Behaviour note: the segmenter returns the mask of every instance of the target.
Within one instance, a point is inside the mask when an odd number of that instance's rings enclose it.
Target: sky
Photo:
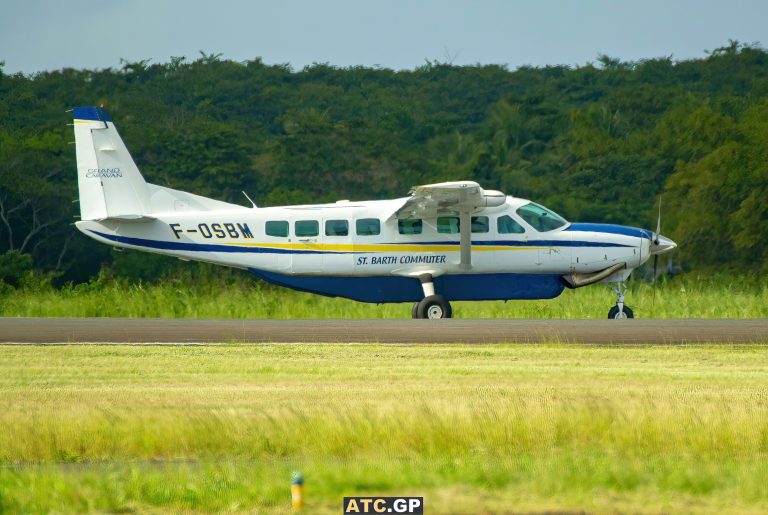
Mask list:
[[[223,58],[242,61],[260,58],[267,64],[290,64],[296,71],[315,62],[339,66],[378,66],[395,69],[413,69],[427,60],[460,64],[503,64],[512,69],[525,65],[585,65],[603,54],[626,61],[668,56],[680,60],[705,57],[706,51],[727,45],[730,38],[768,47],[768,0],[630,0],[622,1],[592,0],[571,1],[431,0],[271,0],[0,0],[0,61],[5,61],[4,73],[29,73],[66,68],[120,68],[121,58],[131,62],[147,59],[154,63],[169,61],[171,56],[185,56],[189,61],[198,58],[202,49],[206,54],[221,53]]]

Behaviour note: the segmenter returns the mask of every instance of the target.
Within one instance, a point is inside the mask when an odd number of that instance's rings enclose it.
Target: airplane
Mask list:
[[[411,317],[421,319],[452,318],[451,301],[470,300],[552,299],[565,290],[603,282],[615,284],[616,302],[607,315],[613,319],[633,318],[633,312],[624,302],[624,282],[643,262],[676,249],[676,243],[660,234],[660,216],[656,231],[618,225],[570,222],[539,204],[482,187],[474,181],[460,181],[416,186],[407,197],[388,200],[358,201],[340,200],[335,203],[276,207],[244,207],[148,183],[144,179],[106,111],[100,107],[74,107],[73,112],[81,217],[75,226],[87,236],[114,247],[139,250],[244,269],[267,282],[301,291],[371,303],[413,303]]]

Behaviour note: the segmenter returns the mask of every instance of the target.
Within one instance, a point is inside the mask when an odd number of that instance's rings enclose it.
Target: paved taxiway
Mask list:
[[[658,344],[712,343],[768,343],[768,319],[733,320],[727,319],[544,320],[512,319],[389,320],[373,319],[340,320],[336,319],[269,320],[74,318],[0,318],[0,344],[60,344],[83,343],[146,344],[267,343],[361,343],[526,343],[549,342],[577,343]]]

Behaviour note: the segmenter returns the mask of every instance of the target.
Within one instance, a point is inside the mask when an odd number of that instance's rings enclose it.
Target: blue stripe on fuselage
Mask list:
[[[652,239],[652,232],[644,229],[613,224],[581,223],[573,223],[564,230],[567,231],[595,232],[601,233],[616,234],[643,238]]]
[[[310,250],[301,250],[229,245],[205,243],[196,243],[176,241],[165,241],[106,234],[98,231],[88,230],[94,234],[114,242],[136,246],[164,250],[170,250],[200,252],[255,253],[290,254],[337,254],[350,253],[354,254],[371,253],[376,251],[355,251],[351,252]],[[473,241],[471,245],[480,246],[536,247],[544,246],[551,247],[628,247],[630,246],[614,243],[579,241],[536,240],[532,241],[518,241],[497,240],[493,241]],[[458,247],[459,243],[450,241],[440,242],[408,242],[380,243],[384,245],[454,245]]]
[[[577,241],[561,240],[528,240],[524,241],[506,240],[480,240],[478,241],[472,240],[472,246],[498,246],[521,247],[618,247],[631,247],[631,245],[605,242]],[[452,244],[459,245],[457,241],[432,241],[428,242],[399,242],[385,243],[388,245],[441,245]]]
[[[200,252],[252,253],[263,253],[288,254],[300,252],[307,254],[330,254],[331,252],[308,250],[297,251],[285,249],[254,247],[248,247],[229,245],[167,241],[153,240],[107,234],[91,230],[91,232],[114,242],[155,249]]]

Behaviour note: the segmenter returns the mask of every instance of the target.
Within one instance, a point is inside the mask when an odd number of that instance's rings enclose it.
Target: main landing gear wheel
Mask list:
[[[412,318],[415,319],[419,318],[418,314],[418,310],[419,302],[417,302],[413,304],[412,309]]]
[[[441,295],[432,295],[425,298],[417,304],[416,309],[417,318],[426,319],[434,319],[451,318],[452,314],[452,310],[450,305],[446,298]]]
[[[633,311],[627,306],[623,306],[623,310],[620,310],[618,305],[616,305],[610,309],[608,315],[608,319],[629,319],[634,318]]]

